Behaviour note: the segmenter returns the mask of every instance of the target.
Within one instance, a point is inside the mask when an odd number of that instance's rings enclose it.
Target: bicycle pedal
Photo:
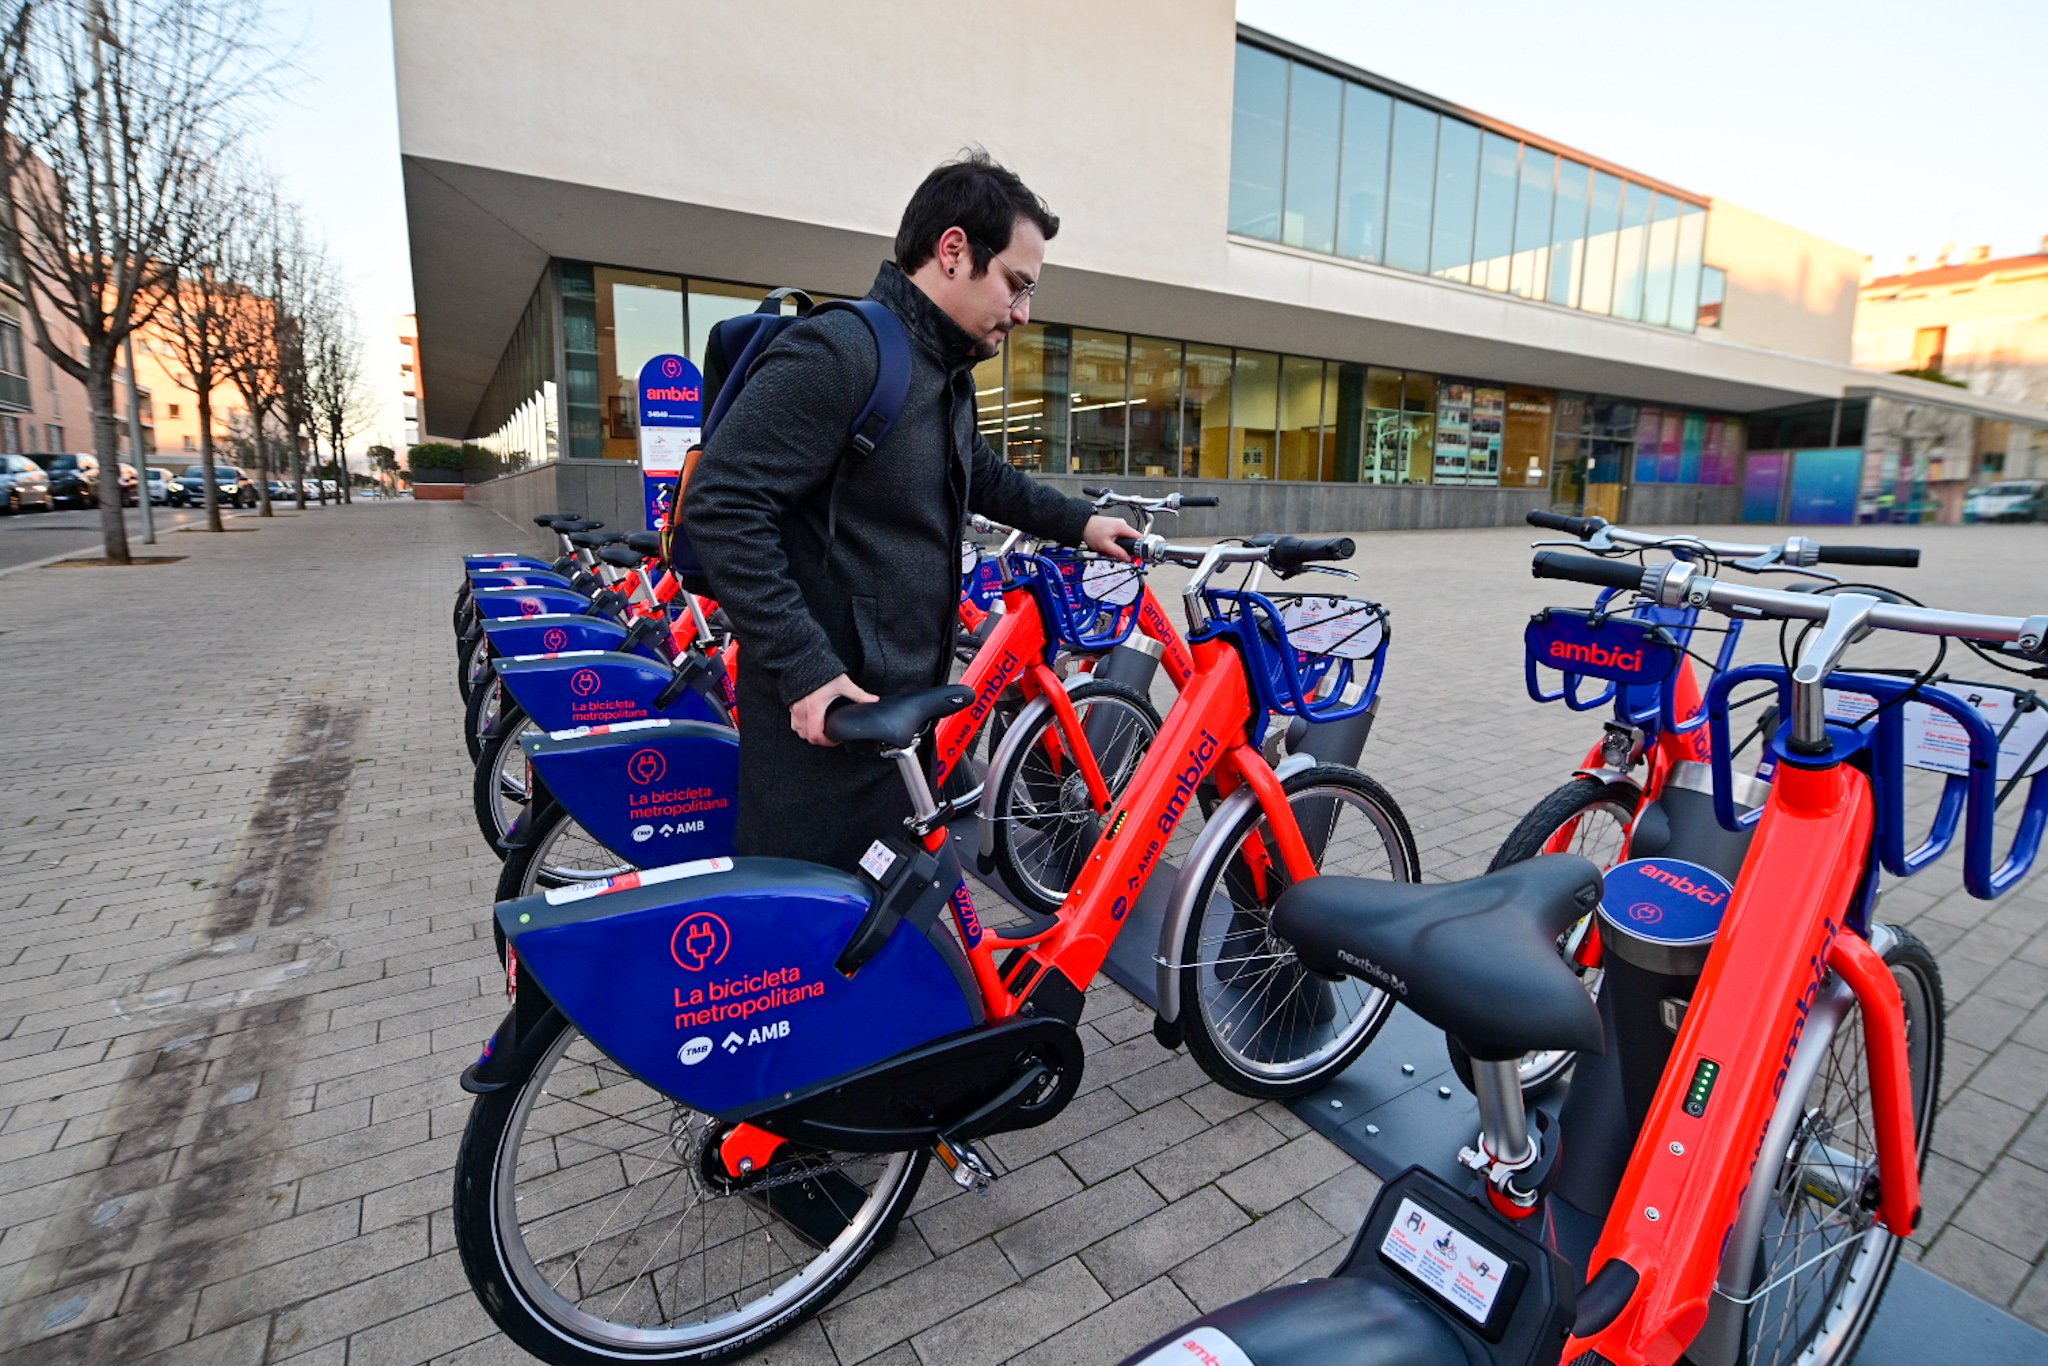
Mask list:
[[[964,1190],[985,1194],[997,1175],[983,1156],[971,1143],[961,1140],[941,1138],[934,1146],[934,1153],[956,1183]]]

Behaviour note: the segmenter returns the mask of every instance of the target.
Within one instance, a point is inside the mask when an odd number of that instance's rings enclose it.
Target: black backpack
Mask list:
[[[889,437],[906,399],[912,367],[910,345],[900,320],[881,303],[866,299],[815,304],[803,290],[784,287],[771,291],[753,312],[720,321],[709,331],[703,367],[704,399],[707,406],[702,435],[706,446],[767,349],[784,331],[819,313],[838,310],[855,312],[867,324],[876,344],[879,360],[873,391],[849,428],[848,443],[856,455],[868,456]],[[701,567],[681,528],[678,514],[669,549],[670,566],[684,576],[701,576]],[[836,533],[836,506],[839,484],[847,465],[842,455],[828,498],[827,540]],[[785,299],[795,301],[795,313],[782,312]]]

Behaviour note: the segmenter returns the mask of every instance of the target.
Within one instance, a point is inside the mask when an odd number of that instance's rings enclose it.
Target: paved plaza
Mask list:
[[[450,1168],[470,1103],[456,1082],[505,1008],[486,918],[498,866],[475,830],[448,621],[459,551],[506,542],[508,525],[478,506],[402,501],[235,522],[239,535],[167,535],[180,564],[145,570],[30,568],[0,577],[0,664],[10,719],[0,837],[0,1361],[42,1363],[381,1363],[517,1361],[468,1290],[450,1234]],[[991,1143],[1007,1174],[982,1198],[931,1175],[896,1241],[828,1312],[756,1358],[765,1362],[1072,1363],[1110,1361],[1201,1310],[1334,1265],[1378,1183],[1280,1104],[1254,1104],[1210,1084],[1188,1056],[1161,1052],[1142,1007],[1107,983],[1092,990],[1082,1032],[1092,1052],[1082,1094],[1053,1124]],[[1529,579],[1526,531],[1496,530],[1363,536],[1353,565],[1393,611],[1394,655],[1365,765],[1406,807],[1432,879],[1478,873],[1522,811],[1564,779],[1598,731],[1597,720],[1531,704],[1522,693],[1520,629],[1531,610],[1581,594]],[[1886,918],[1909,925],[1940,955],[1951,1017],[1918,1259],[1932,1271],[2040,1326],[2048,1319],[2048,891],[2038,879],[1996,904],[1968,898],[1955,860],[1887,892]],[[1852,539],[1925,546],[1928,569],[1891,580],[1938,605],[2017,614],[2048,610],[2048,527],[1859,529]]]

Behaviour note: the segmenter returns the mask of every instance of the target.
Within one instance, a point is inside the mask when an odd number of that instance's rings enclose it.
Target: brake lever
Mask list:
[[[1362,580],[1362,575],[1357,572],[1338,566],[1315,564],[1308,564],[1290,571],[1275,570],[1283,580],[1307,574],[1326,574],[1356,581]]]
[[[1752,566],[1751,562],[1730,562],[1731,566],[1760,576],[1766,574],[1781,574],[1815,580],[1829,585],[1838,585],[1844,582],[1841,577],[1824,571],[1803,567],[1769,563]]]

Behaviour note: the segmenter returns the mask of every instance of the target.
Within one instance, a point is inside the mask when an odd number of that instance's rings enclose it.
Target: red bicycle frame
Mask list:
[[[1869,858],[1875,815],[1869,778],[1846,763],[1815,769],[1787,764],[1779,767],[1760,825],[1591,1261],[1591,1274],[1615,1258],[1637,1271],[1640,1284],[1615,1322],[1564,1349],[1567,1362],[1590,1350],[1618,1366],[1674,1363],[1705,1326],[1724,1249],[1812,1005],[1828,972],[1836,971],[1863,1009],[1879,1169],[1884,1173],[1878,1219],[1902,1238],[1913,1231],[1921,1204],[1902,1000],[1888,970],[1866,939],[1842,931]],[[1691,1078],[1702,1059],[1719,1064],[1718,1080],[1704,1113],[1695,1117],[1684,1109]]]

